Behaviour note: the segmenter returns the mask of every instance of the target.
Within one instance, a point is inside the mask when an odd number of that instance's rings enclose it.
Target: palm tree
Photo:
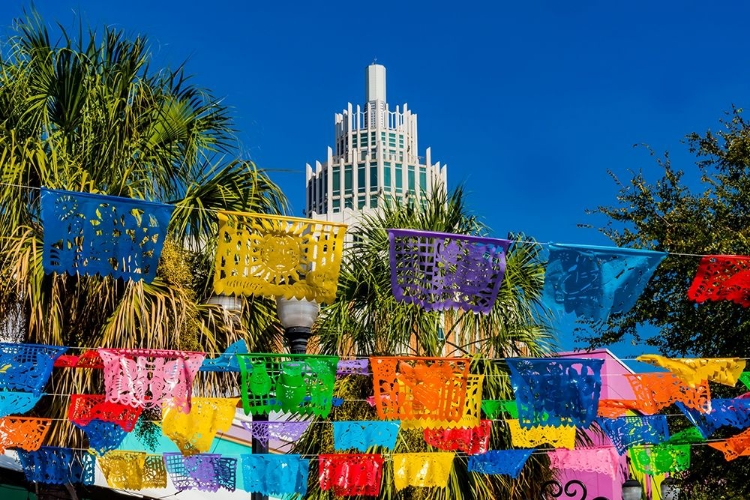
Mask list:
[[[512,395],[504,363],[486,359],[520,355],[543,356],[552,349],[551,322],[541,301],[544,275],[539,246],[531,244],[513,244],[508,252],[505,278],[496,303],[488,315],[477,315],[460,311],[428,312],[417,306],[396,302],[391,289],[387,228],[403,228],[471,235],[485,235],[486,229],[468,210],[461,187],[449,194],[437,187],[417,205],[411,201],[386,203],[381,211],[362,217],[355,230],[354,244],[345,252],[336,302],[323,309],[317,329],[319,348],[322,353],[355,356],[406,354],[420,356],[464,355],[473,357],[471,372],[485,374],[484,399],[507,399]],[[387,466],[384,473],[382,498],[401,498],[457,499],[466,498],[532,498],[531,492],[550,475],[543,462],[534,457],[518,480],[511,481],[501,476],[485,476],[467,473],[465,459],[457,460],[446,490],[429,489],[422,491],[407,489],[400,493],[393,490],[392,469]],[[376,420],[374,410],[360,401],[373,392],[372,381],[355,379],[339,381],[338,394],[351,402],[332,412],[333,420]],[[330,433],[318,433],[302,440],[296,448],[302,453],[309,454],[333,452]],[[419,431],[401,432],[396,452],[424,451],[428,448]],[[493,448],[502,449],[510,446],[509,433],[496,425],[493,434]],[[311,498],[334,498],[327,492],[321,492],[313,480],[310,485]],[[510,240],[525,240],[523,236],[511,235]]]
[[[232,122],[227,110],[210,92],[191,83],[183,68],[151,70],[148,41],[140,36],[129,39],[122,32],[107,28],[101,33],[80,28],[76,40],[61,27],[60,41],[52,44],[48,28],[34,10],[16,24],[0,65],[0,286],[0,324],[20,341],[87,348],[106,347],[172,349],[220,352],[242,335],[260,348],[278,342],[279,328],[271,301],[245,299],[240,326],[217,306],[205,304],[210,294],[216,233],[215,210],[281,213],[286,207],[285,197],[279,188],[251,162],[231,158],[235,153]],[[41,187],[106,194],[169,203],[175,206],[156,279],[149,283],[93,276],[45,275],[42,266],[43,225],[40,217],[39,200]],[[87,369],[54,378],[53,394],[102,393],[101,377]],[[65,446],[80,446],[82,434],[64,421],[53,427],[53,441]],[[238,386],[231,378],[210,377],[199,390],[206,394],[226,394]],[[51,398],[39,407],[61,417],[68,401],[63,398]]]

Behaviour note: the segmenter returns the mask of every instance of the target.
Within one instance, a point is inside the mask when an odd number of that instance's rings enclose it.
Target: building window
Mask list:
[[[411,194],[415,192],[415,171],[414,166],[408,166],[407,180],[408,182],[408,190]]]
[[[352,209],[353,207],[353,201],[351,197],[347,197],[344,201],[344,207],[347,208]]]
[[[333,213],[337,213],[340,212],[340,199],[335,199],[333,200],[332,201],[332,209]]]
[[[378,170],[377,163],[371,163],[370,168],[370,191],[377,191],[378,187]]]
[[[352,166],[344,166],[344,190],[345,194],[351,194],[352,192],[353,181],[352,176]]]
[[[378,201],[377,197],[371,197],[370,202],[370,208],[377,208],[378,205]]]
[[[340,194],[341,183],[340,174],[340,167],[334,166],[332,168],[332,172],[333,196],[339,196]]]
[[[366,189],[365,177],[366,173],[366,169],[365,164],[358,165],[357,175],[358,193],[364,194]]]
[[[395,177],[396,177],[395,181],[396,193],[401,194],[403,190],[403,182],[402,169],[402,165],[397,163],[395,167]]]
[[[424,167],[420,167],[419,170],[419,189],[423,191],[427,191],[427,179],[426,168]]]
[[[359,197],[358,200],[358,209],[360,209],[364,208],[366,201],[367,200],[363,197]]]

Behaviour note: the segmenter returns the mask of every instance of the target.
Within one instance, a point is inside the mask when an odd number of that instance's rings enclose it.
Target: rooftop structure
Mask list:
[[[335,114],[335,151],[329,147],[327,161],[323,164],[316,162],[314,168],[308,163],[306,170],[306,214],[315,219],[354,224],[358,214],[376,210],[390,199],[412,197],[417,201],[425,194],[430,192],[437,186],[445,187],[447,180],[446,166],[432,162],[430,147],[426,149],[424,158],[418,155],[417,115],[411,112],[405,104],[392,111],[386,101],[386,70],[384,66],[372,63],[365,69],[365,86],[366,104],[354,107],[350,102],[344,112]]]

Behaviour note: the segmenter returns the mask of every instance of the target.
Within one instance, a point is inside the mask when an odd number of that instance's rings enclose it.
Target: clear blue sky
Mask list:
[[[449,185],[465,184],[472,208],[491,228],[493,236],[504,236],[509,231],[522,231],[544,242],[608,244],[595,230],[576,228],[578,223],[601,223],[583,210],[614,202],[617,190],[606,169],[626,179],[632,169],[659,174],[647,152],[632,145],[646,142],[659,151],[671,150],[676,163],[690,169],[691,161],[680,141],[688,132],[717,127],[720,116],[732,105],[745,106],[750,82],[750,38],[746,35],[750,5],[743,2],[649,1],[613,2],[592,0],[508,2],[385,1],[259,2],[248,1],[130,0],[126,3],[95,0],[36,0],[35,5],[47,21],[71,26],[78,13],[94,27],[107,24],[150,36],[156,64],[176,66],[185,60],[197,83],[211,89],[233,108],[243,151],[261,167],[288,170],[271,174],[290,198],[294,215],[301,215],[304,204],[304,165],[326,157],[326,148],[333,145],[333,113],[364,100],[364,67],[375,59],[387,68],[388,100],[392,106],[406,102],[419,116],[419,152],[432,145],[433,159],[448,164]],[[5,1],[0,7],[0,23],[8,34],[11,22],[29,3]]]

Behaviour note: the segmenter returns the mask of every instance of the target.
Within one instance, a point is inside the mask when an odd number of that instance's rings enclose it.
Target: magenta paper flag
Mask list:
[[[145,408],[160,408],[164,400],[172,399],[171,404],[186,413],[190,411],[193,380],[204,359],[204,353],[147,349],[106,349],[102,348],[98,350],[104,364],[104,379],[107,401]]]
[[[550,467],[554,469],[564,469],[582,472],[590,472],[608,475],[613,480],[617,478],[619,467],[620,457],[615,448],[611,447],[596,447],[598,448],[564,449],[558,449],[548,452],[548,456],[550,459]]]

